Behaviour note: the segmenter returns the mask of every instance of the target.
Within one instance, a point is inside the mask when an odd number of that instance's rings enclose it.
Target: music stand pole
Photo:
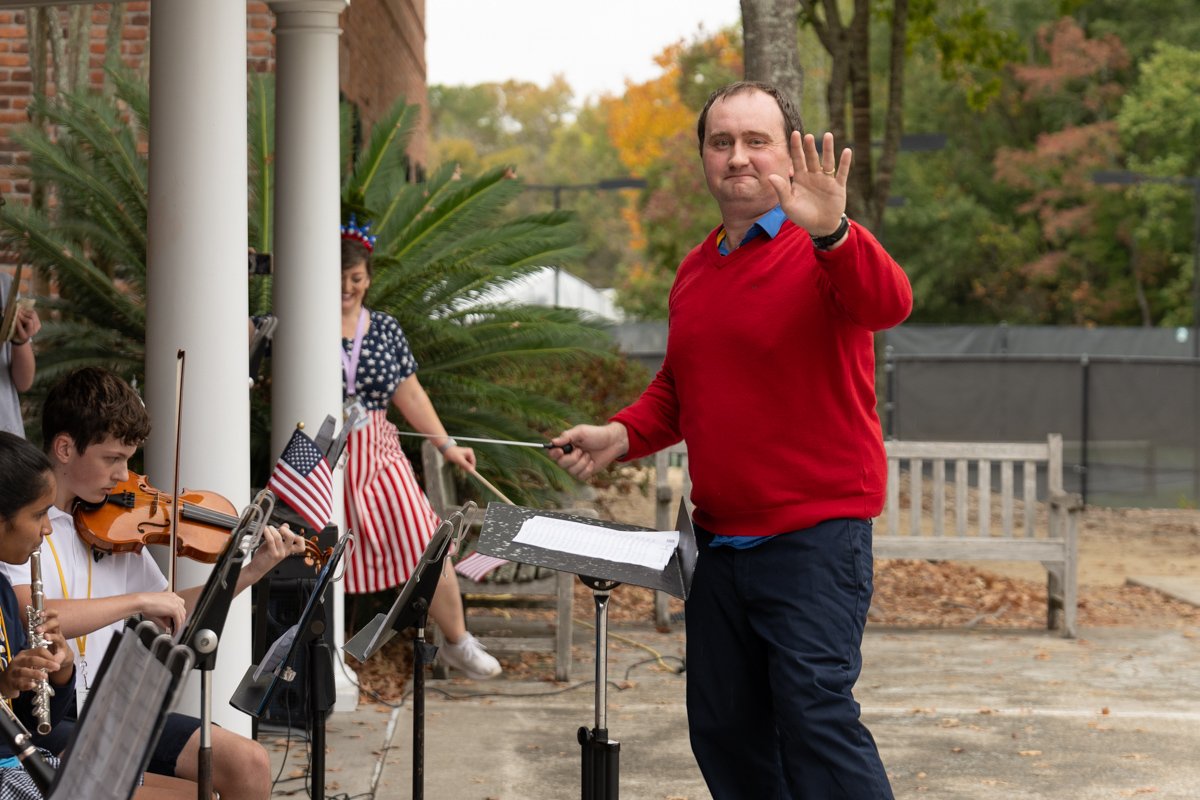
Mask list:
[[[314,613],[309,628],[310,640],[306,650],[308,662],[306,672],[309,678],[308,689],[309,722],[311,741],[311,754],[310,772],[312,776],[313,798],[325,798],[326,722],[334,702],[334,688],[333,655],[324,636],[326,625],[324,614],[326,606],[321,600],[319,610]]]
[[[213,795],[212,728],[212,710],[211,706],[212,688],[212,671],[215,664],[215,658],[210,656],[215,653],[219,642],[217,634],[210,629],[202,629],[196,633],[192,645],[196,653],[201,675],[201,719],[197,774],[197,800],[209,800]]]
[[[428,604],[424,597],[416,598],[413,607],[417,614],[416,629],[413,642],[414,673],[413,684],[413,762],[412,770],[413,780],[413,800],[423,800],[424,766],[423,762],[425,701],[424,690],[424,673],[426,664],[431,663],[438,649],[425,641],[425,629],[427,624]]]
[[[582,751],[582,800],[618,800],[619,790],[619,742],[608,740],[606,715],[607,665],[607,617],[608,603],[613,589],[620,585],[618,581],[581,576],[580,580],[592,590],[596,609],[596,634],[595,727],[590,731],[585,727],[580,727],[577,734]]]

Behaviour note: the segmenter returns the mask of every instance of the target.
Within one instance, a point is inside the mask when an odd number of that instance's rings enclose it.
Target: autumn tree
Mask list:
[[[573,111],[571,88],[560,75],[544,88],[530,82],[512,81],[464,86],[430,85],[428,92],[433,138],[433,161],[435,165],[457,162],[465,173],[473,175],[497,166],[516,165],[519,172],[538,174],[559,130],[570,123]]]
[[[1122,100],[1116,123],[1129,170],[1175,183],[1181,178],[1200,179],[1200,156],[1196,144],[1200,139],[1200,110],[1194,100],[1200,93],[1200,50],[1161,42],[1141,66],[1136,83]],[[1126,191],[1120,207],[1128,234],[1124,241],[1134,269],[1141,273],[1160,272],[1159,293],[1162,324],[1174,325],[1195,324],[1190,292],[1198,278],[1194,271],[1196,242],[1193,221],[1200,212],[1200,195],[1195,186],[1145,183]]]
[[[991,74],[1021,53],[1012,32],[992,25],[990,12],[983,0],[852,0],[848,17],[839,0],[799,0],[801,24],[812,29],[832,61],[826,92],[829,126],[840,149],[843,144],[854,148],[854,164],[848,187],[849,213],[869,228],[880,229],[893,180],[904,127],[906,67],[908,50],[915,39],[928,38],[937,47],[944,76],[972,82],[973,102],[982,104],[994,93],[999,81]],[[885,101],[878,105],[873,97],[878,75],[883,75]],[[887,45],[880,57],[871,44],[876,35],[887,36]],[[873,143],[879,138],[878,156]]]
[[[734,29],[666,48],[656,59],[663,71],[660,77],[628,89],[624,98],[607,102],[610,136],[622,162],[634,173],[645,177],[649,185],[640,197],[636,213],[629,213],[628,222],[634,241],[642,245],[637,256],[626,262],[617,277],[618,301],[627,312],[639,318],[666,319],[667,297],[680,259],[720,221],[704,181],[696,148],[695,119],[712,91],[742,77],[741,44]]]
[[[1115,164],[1120,149],[1114,117],[1122,89],[1119,79],[1131,63],[1118,37],[1089,38],[1074,20],[1066,16],[1041,31],[1035,62],[1013,66],[1013,74],[1022,91],[1022,106],[1051,124],[1030,149],[1002,146],[995,157],[996,180],[1022,191],[1028,197],[1017,209],[1018,214],[1034,216],[1040,236],[1036,256],[1011,275],[997,276],[1009,291],[1023,286],[1025,305],[1039,312],[1041,320],[1080,325],[1101,320],[1135,321],[1130,299],[1143,294],[1143,280],[1135,281],[1122,260],[1114,264],[1106,246],[1095,235],[1104,214],[1098,202],[1102,196],[1092,180],[1092,173]],[[1147,323],[1144,304],[1138,316]]]

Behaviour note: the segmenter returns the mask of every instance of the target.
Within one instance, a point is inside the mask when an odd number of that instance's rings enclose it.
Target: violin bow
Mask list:
[[[176,388],[175,452],[170,535],[170,554],[168,576],[168,591],[175,592],[175,584],[180,506],[180,490],[179,486],[183,391],[186,351],[180,348],[177,352]]]

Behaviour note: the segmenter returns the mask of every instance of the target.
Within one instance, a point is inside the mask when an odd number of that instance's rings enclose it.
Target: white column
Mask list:
[[[273,0],[268,4],[276,16],[276,164],[273,308],[280,321],[273,340],[272,372],[272,452],[280,453],[298,422],[313,436],[328,414],[341,421],[340,303],[340,222],[338,17],[348,4],[347,0]],[[342,583],[335,584],[332,620],[336,658],[343,658],[344,624]],[[358,694],[341,669],[336,669],[336,711],[353,711]],[[342,472],[335,471],[335,512],[342,531]]]
[[[150,98],[151,102],[146,370],[146,401],[154,427],[146,449],[147,474],[155,485],[169,492],[174,481],[177,350],[186,350],[179,482],[185,487],[215,491],[230,499],[239,511],[249,500],[249,430],[247,292],[246,0],[154,0],[151,18]],[[234,602],[220,639],[211,705],[215,722],[248,736],[251,720],[227,704],[251,658],[251,606],[248,592]],[[202,583],[211,569],[195,562],[179,560],[175,588],[186,588]],[[184,693],[181,708],[193,714],[199,710],[199,683],[194,679]]]

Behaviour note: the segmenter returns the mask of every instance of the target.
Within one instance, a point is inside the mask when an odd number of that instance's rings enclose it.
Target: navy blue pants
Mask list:
[[[870,522],[840,518],[777,536],[753,548],[708,547],[712,534],[697,530],[700,554],[686,608],[687,654],[687,705],[692,749],[715,800],[891,800],[893,795],[873,738],[861,721],[852,690],[861,670],[861,640],[873,589]]]

